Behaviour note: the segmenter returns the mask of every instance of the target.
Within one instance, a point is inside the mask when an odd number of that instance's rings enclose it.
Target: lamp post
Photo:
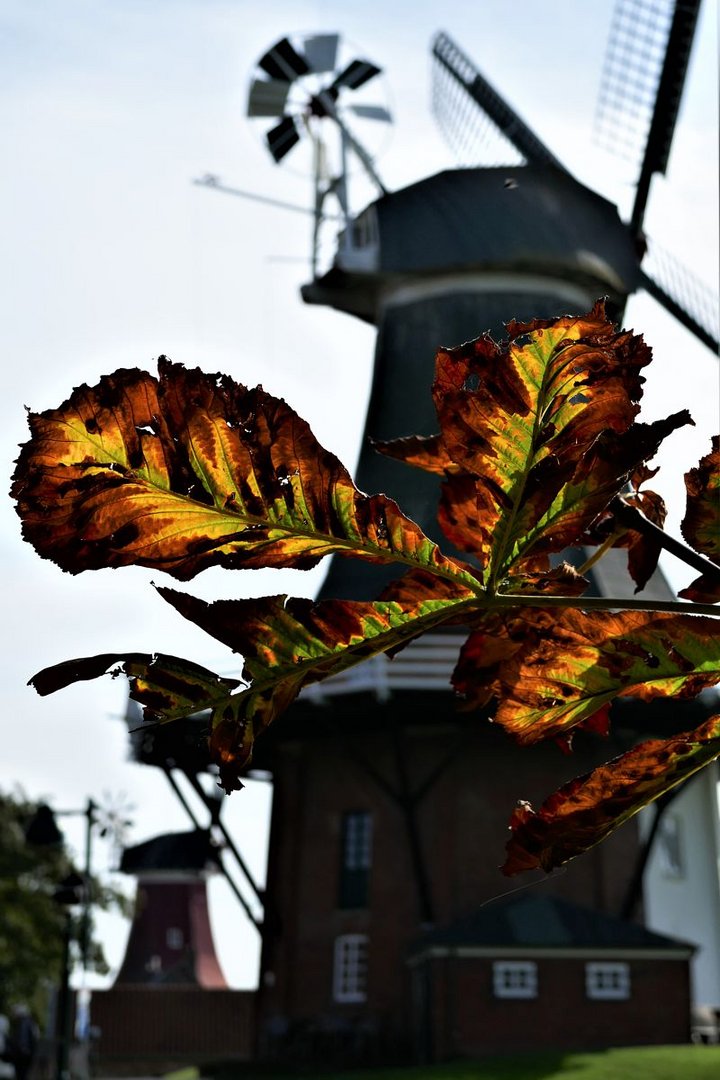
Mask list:
[[[63,944],[60,985],[57,1002],[56,1021],[56,1080],[70,1080],[69,1058],[71,1041],[70,1022],[71,1017],[70,996],[70,979],[71,959],[70,950],[72,938],[72,920],[71,907],[84,901],[87,892],[86,883],[80,875],[73,873],[66,877],[54,891],[53,900],[64,908]]]
[[[72,921],[71,907],[82,904],[79,943],[83,974],[87,970],[90,936],[91,875],[92,857],[92,832],[97,820],[97,804],[89,797],[85,806],[82,810],[54,810],[42,803],[26,828],[25,834],[27,842],[35,846],[61,846],[64,842],[64,837],[55,820],[56,816],[84,816],[86,820],[84,847],[83,874],[72,873],[62,881],[54,891],[53,898],[64,910],[63,943],[60,983],[57,1002],[56,1019],[56,1080],[70,1080],[69,1057],[71,1038],[70,1026],[71,1010],[70,988]]]

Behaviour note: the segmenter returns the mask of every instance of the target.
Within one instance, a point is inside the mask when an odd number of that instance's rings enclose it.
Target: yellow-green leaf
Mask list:
[[[699,552],[717,564],[720,572],[720,436],[714,436],[711,453],[702,458],[697,468],[692,469],[686,474],[687,506],[681,529],[686,540]],[[678,595],[691,600],[713,602],[720,600],[720,585],[718,576],[711,578],[709,574],[704,574]]]
[[[625,754],[566,784],[546,800],[536,813],[527,802],[521,802],[512,815],[510,825],[512,836],[507,845],[507,858],[502,871],[508,875],[539,868],[549,872],[597,844],[645,806],[689,777],[720,755],[720,715],[716,715],[694,730],[668,739],[643,742]]]
[[[720,620],[706,617],[658,614],[639,611],[585,613],[570,609],[528,611],[517,617],[516,640],[522,627],[526,641],[499,667],[494,688],[500,700],[495,720],[524,744],[562,735],[609,705],[616,696],[626,695],[648,700],[661,696],[689,697],[720,681]]]
[[[160,594],[184,616],[244,657],[243,680],[223,678],[192,662],[161,654],[107,654],[65,662],[41,671],[30,681],[43,696],[77,681],[92,679],[106,673],[126,675],[131,685],[131,696],[143,705],[145,720],[164,722],[208,711],[209,753],[219,768],[222,785],[229,791],[239,786],[239,775],[250,760],[256,737],[290,705],[304,686],[343,671],[380,652],[394,652],[425,631],[457,618],[477,604],[476,594],[459,583],[442,582],[437,595],[427,595],[424,574],[407,574],[402,587],[395,583],[388,591],[398,598],[366,602],[332,600],[317,602],[278,596],[249,600],[206,602],[174,590],[159,588]]]
[[[185,580],[211,564],[245,568],[288,566],[305,569],[331,553],[431,569],[444,576],[475,582],[461,564],[446,557],[386,496],[361,494],[338,459],[319,445],[307,424],[282,401],[257,388],[249,390],[227,378],[188,369],[160,358],[158,378],[137,370],[118,371],[92,388],[81,386],[59,409],[29,416],[32,436],[19,456],[13,487],[26,538],[45,556],[70,572],[133,564],[145,565]]]
[[[394,651],[423,632],[457,617],[477,600],[473,592],[459,585],[442,589],[440,596],[427,595],[420,584],[414,587],[408,579],[401,600],[382,600],[371,602],[328,600],[317,602],[283,596],[266,597],[256,600],[218,601],[211,603],[163,587],[158,591],[181,614],[244,657],[243,679],[250,685],[214,714],[210,749],[221,770],[221,782],[229,790],[235,786],[239,770],[247,763],[253,740],[288,707],[304,686],[345,670],[380,652]]]
[[[652,356],[640,336],[617,331],[605,317],[603,305],[598,303],[587,316],[508,324],[509,340],[500,346],[486,336],[437,354],[433,391],[441,434],[427,440],[399,440],[378,447],[384,452],[425,469],[446,474],[439,517],[444,532],[458,548],[479,556],[488,585],[499,588],[508,575],[522,573],[525,559],[560,550],[576,541],[645,460],[654,455],[661,441],[676,428],[692,421],[686,411],[649,425],[635,423],[643,380],[640,372]]]

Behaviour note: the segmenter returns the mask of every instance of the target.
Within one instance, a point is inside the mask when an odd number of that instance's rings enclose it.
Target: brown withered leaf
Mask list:
[[[567,734],[570,730],[608,706],[615,697],[628,695],[647,700],[661,696],[689,697],[720,681],[720,620],[709,617],[658,614],[643,611],[593,612],[591,617],[577,609],[525,611],[516,637],[524,632],[527,641],[499,666],[495,687],[499,702],[495,720],[523,744]],[[466,673],[466,682],[471,682],[472,672]]]
[[[79,681],[94,679],[106,674],[126,676],[130,683],[131,697],[143,706],[144,719],[153,722],[164,722],[188,716],[194,713],[225,706],[229,700],[243,685],[239,680],[220,676],[193,662],[165,654],[109,653],[62,662],[42,670],[31,679],[30,683],[41,696],[48,695]]]
[[[662,548],[660,540],[633,529],[627,531],[624,546],[628,547],[628,570],[636,585],[635,594],[643,589],[656,569]],[[634,495],[626,495],[625,500],[629,505],[637,509],[653,524],[662,529],[667,513],[664,501],[660,495],[650,490],[637,491]]]
[[[125,674],[131,683],[131,696],[143,706],[145,720],[164,722],[207,711],[210,755],[219,767],[221,782],[227,791],[240,787],[239,774],[250,761],[255,739],[291,704],[303,686],[343,671],[380,652],[394,652],[409,640],[475,606],[476,594],[458,583],[452,589],[446,581],[436,596],[428,596],[419,583],[404,585],[403,600],[364,602],[332,600],[317,602],[278,596],[249,600],[207,602],[173,590],[159,587],[159,594],[185,617],[244,657],[242,680],[224,678],[190,661],[161,654],[107,654],[65,662],[40,671],[30,682],[44,696],[78,681],[96,678],[104,674]]]
[[[630,480],[631,491],[624,494],[621,501],[616,499],[592,522],[584,535],[579,539],[579,543],[585,546],[607,543],[616,548],[626,548],[628,552],[628,571],[636,585],[635,594],[641,591],[655,571],[662,548],[661,539],[649,532],[629,527],[620,511],[626,506],[633,507],[659,529],[663,528],[667,513],[664,501],[660,495],[648,489],[640,490],[642,484],[655,475],[659,469],[650,469],[644,465],[636,469]]]
[[[331,600],[316,601],[280,596],[243,600],[207,602],[167,588],[159,588],[160,595],[189,620],[244,657],[243,677],[249,688],[235,696],[222,710],[215,710],[210,741],[211,754],[220,768],[221,781],[228,791],[235,787],[239,772],[247,763],[254,739],[289,706],[304,686],[345,670],[380,652],[392,653],[417,636],[460,615],[465,608],[474,604],[476,594],[458,584],[451,588],[447,581],[437,595],[406,583],[402,602],[387,599],[371,602]]]
[[[670,432],[691,421],[686,411],[649,425],[635,423],[643,379],[639,372],[650,361],[650,352],[639,336],[615,331],[599,302],[587,316],[508,324],[509,341],[499,346],[488,335],[437,355],[433,394],[442,434],[419,442],[401,440],[382,446],[383,451],[433,472],[445,472],[439,519],[444,532],[457,548],[477,555],[485,569],[485,582],[495,586],[510,575],[524,573],[524,560],[568,547],[578,539]]]
[[[452,685],[462,702],[462,707],[468,710],[480,709],[491,702],[498,690],[497,677],[500,666],[514,656],[517,651],[528,644],[526,626],[522,617],[496,611],[486,614],[477,620],[471,633],[461,648],[456,666],[452,676]]]
[[[691,546],[720,567],[720,435],[712,438],[712,451],[701,459],[697,468],[691,469],[685,476],[687,495],[686,513],[681,525],[682,534]],[[714,603],[720,600],[720,580],[704,573],[678,595],[692,601]]]
[[[136,370],[120,370],[94,387],[81,386],[59,409],[29,416],[32,436],[19,456],[13,487],[25,536],[41,554],[71,572],[132,564],[145,565],[185,580],[214,563],[237,568],[280,567],[310,568],[326,555],[334,553],[376,561],[428,567],[443,576],[463,578],[466,572],[458,562],[445,558],[390,498],[361,494],[338,459],[319,445],[307,424],[282,401],[257,388],[249,390],[226,377],[188,370],[161,357],[158,377]]]
[[[589,585],[589,581],[584,577],[570,564],[564,561],[556,567],[540,569],[534,566],[547,560],[523,560],[523,570],[508,577],[501,585],[503,595],[561,595],[567,597],[575,597],[583,595]]]
[[[645,806],[695,773],[720,755],[720,715],[716,715],[694,730],[668,739],[647,741],[615,759],[565,785],[547,799],[536,813],[527,802],[521,802],[513,813],[510,821],[511,837],[507,845],[507,858],[502,870],[507,875],[540,868],[548,872],[564,864],[600,842]]]
[[[460,472],[459,468],[448,455],[440,434],[431,436],[408,436],[390,440],[370,440],[373,448],[386,456],[432,473],[442,475]]]

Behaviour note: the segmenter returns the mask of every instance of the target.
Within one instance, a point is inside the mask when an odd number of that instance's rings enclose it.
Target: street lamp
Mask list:
[[[72,920],[71,907],[82,904],[82,910],[79,941],[83,974],[87,969],[90,935],[92,831],[97,819],[97,804],[89,797],[83,810],[62,810],[53,812],[47,805],[41,804],[25,830],[26,841],[33,846],[58,846],[64,844],[64,837],[55,820],[55,816],[75,816],[84,815],[86,819],[83,874],[71,873],[54,889],[53,900],[64,908],[63,944],[60,983],[57,1002],[56,1021],[56,1080],[70,1080],[69,1057],[71,1039],[70,1026],[71,1009],[70,1004],[70,987]]]
[[[92,798],[88,798],[86,805],[83,809],[54,811],[44,803],[39,805],[25,832],[27,842],[35,846],[56,846],[64,843],[64,836],[55,819],[60,816],[84,816],[86,820],[84,843],[84,861],[83,872],[85,884],[82,900],[83,908],[79,941],[83,971],[87,969],[89,943],[91,891],[92,831],[98,820],[97,813],[98,807]]]
[[[61,974],[56,1013],[56,1080],[70,1080],[70,1070],[69,1063],[71,1038],[70,1025],[71,1012],[70,1001],[70,978],[71,960],[70,951],[72,936],[72,906],[84,902],[87,892],[86,883],[80,875],[71,872],[53,892],[53,900],[64,908],[63,944]]]

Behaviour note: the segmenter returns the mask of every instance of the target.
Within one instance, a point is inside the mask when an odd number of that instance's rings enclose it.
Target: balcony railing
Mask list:
[[[458,653],[464,637],[458,634],[428,634],[412,642],[391,660],[383,653],[324,681],[306,686],[301,694],[302,699],[320,704],[337,696],[364,692],[374,694],[378,700],[387,700],[395,691],[410,690],[448,691],[450,687],[450,677],[457,661]]]

